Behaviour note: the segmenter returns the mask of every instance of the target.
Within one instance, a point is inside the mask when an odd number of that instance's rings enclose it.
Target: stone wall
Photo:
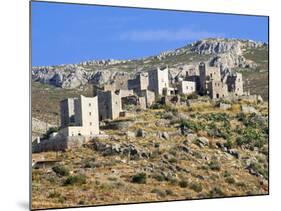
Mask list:
[[[89,140],[89,137],[81,136],[73,136],[69,137],[57,136],[55,138],[43,140],[39,143],[35,144],[33,144],[32,149],[32,153],[46,152],[49,151],[64,151],[68,149],[76,148],[80,147]]]

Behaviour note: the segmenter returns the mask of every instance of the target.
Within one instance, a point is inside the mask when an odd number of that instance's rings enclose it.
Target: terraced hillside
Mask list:
[[[32,190],[33,208],[62,207],[152,201],[156,201],[203,198],[268,194],[268,136],[267,103],[235,102],[229,110],[222,110],[214,103],[207,101],[188,106],[159,106],[143,111],[135,110],[130,118],[120,118],[114,122],[130,122],[124,128],[124,124],[117,129],[108,129],[105,125],[101,128],[109,137],[101,139],[95,139],[83,147],[59,153],[54,152],[38,153],[34,154],[34,158],[40,156],[48,160],[55,159],[59,161],[48,169],[34,168],[32,176]],[[248,114],[241,112],[241,105],[246,105],[254,107],[258,113]]]

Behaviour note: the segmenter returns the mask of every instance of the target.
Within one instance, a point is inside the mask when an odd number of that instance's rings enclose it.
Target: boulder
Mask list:
[[[158,137],[164,139],[168,140],[170,137],[168,133],[166,132],[158,132],[157,135]]]
[[[220,102],[219,107],[221,110],[227,110],[231,108],[231,104],[221,103]]]
[[[198,137],[195,142],[199,147],[201,147],[208,146],[209,144],[209,140],[205,137]]]
[[[258,112],[254,107],[245,105],[242,105],[241,108],[242,112],[245,113],[258,113]]]
[[[233,149],[230,149],[226,151],[233,156],[238,159],[240,158],[240,154],[237,150]]]
[[[135,132],[129,131],[128,131],[125,133],[127,137],[132,138],[134,138],[136,136]]]

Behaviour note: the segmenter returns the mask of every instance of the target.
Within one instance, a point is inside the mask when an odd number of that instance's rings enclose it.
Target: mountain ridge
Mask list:
[[[164,51],[157,55],[131,60],[115,60],[111,59],[105,60],[90,60],[74,64],[70,64],[50,66],[38,66],[32,67],[32,80],[66,89],[73,89],[82,88],[88,84],[92,84],[100,86],[108,82],[112,81],[121,74],[126,79],[134,78],[137,72],[147,71],[163,65],[168,66],[171,80],[180,75],[182,71],[191,68],[197,68],[200,61],[209,63],[210,66],[219,66],[221,70],[230,69],[235,71],[250,72],[252,73],[261,71],[268,72],[268,54],[268,43],[260,42],[249,40],[234,39],[218,38],[209,38],[207,39],[202,39],[173,50]],[[257,54],[260,54],[264,57],[260,58]]]

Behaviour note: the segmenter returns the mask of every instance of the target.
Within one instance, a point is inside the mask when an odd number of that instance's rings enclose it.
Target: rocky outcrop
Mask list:
[[[218,39],[204,39],[206,40],[201,40],[196,42],[192,44],[192,46],[191,50],[199,54],[219,54],[229,52],[238,55],[242,55],[241,44],[240,42],[236,40]]]
[[[77,66],[78,65],[65,65],[67,66],[51,67],[36,67],[32,68],[32,78],[34,81],[38,81],[42,83],[48,84],[67,89],[72,89],[77,88],[84,85],[88,83],[88,81],[92,74],[87,72],[82,68]]]
[[[87,146],[101,153],[104,156],[108,156],[119,155],[128,156],[131,160],[142,158],[148,158],[150,157],[150,153],[143,150],[139,148],[132,144],[108,144],[97,141],[93,141],[92,143]]]
[[[67,89],[74,89],[82,87],[88,83],[101,86],[107,83],[116,83],[117,88],[126,88],[127,80],[136,77],[137,71],[135,70],[146,71],[159,65],[169,65],[169,81],[177,80],[179,81],[184,79],[186,75],[186,72],[192,69],[197,70],[198,62],[196,59],[196,54],[205,55],[206,59],[204,61],[208,61],[211,66],[218,66],[223,70],[227,68],[233,68],[237,67],[244,68],[256,68],[257,64],[250,60],[246,59],[243,55],[246,50],[266,46],[268,44],[251,41],[232,39],[204,39],[174,50],[163,52],[158,55],[134,60],[95,60],[82,62],[78,64],[74,64],[51,66],[32,67],[32,79],[41,83],[48,84]],[[180,62],[176,64],[170,65],[169,61],[177,61],[177,56],[181,57],[184,55],[191,55],[190,59],[185,62]]]
[[[46,122],[40,120],[36,118],[32,118],[32,132],[39,133],[37,134],[42,134],[46,132],[49,128],[58,126],[56,125],[50,124]]]

